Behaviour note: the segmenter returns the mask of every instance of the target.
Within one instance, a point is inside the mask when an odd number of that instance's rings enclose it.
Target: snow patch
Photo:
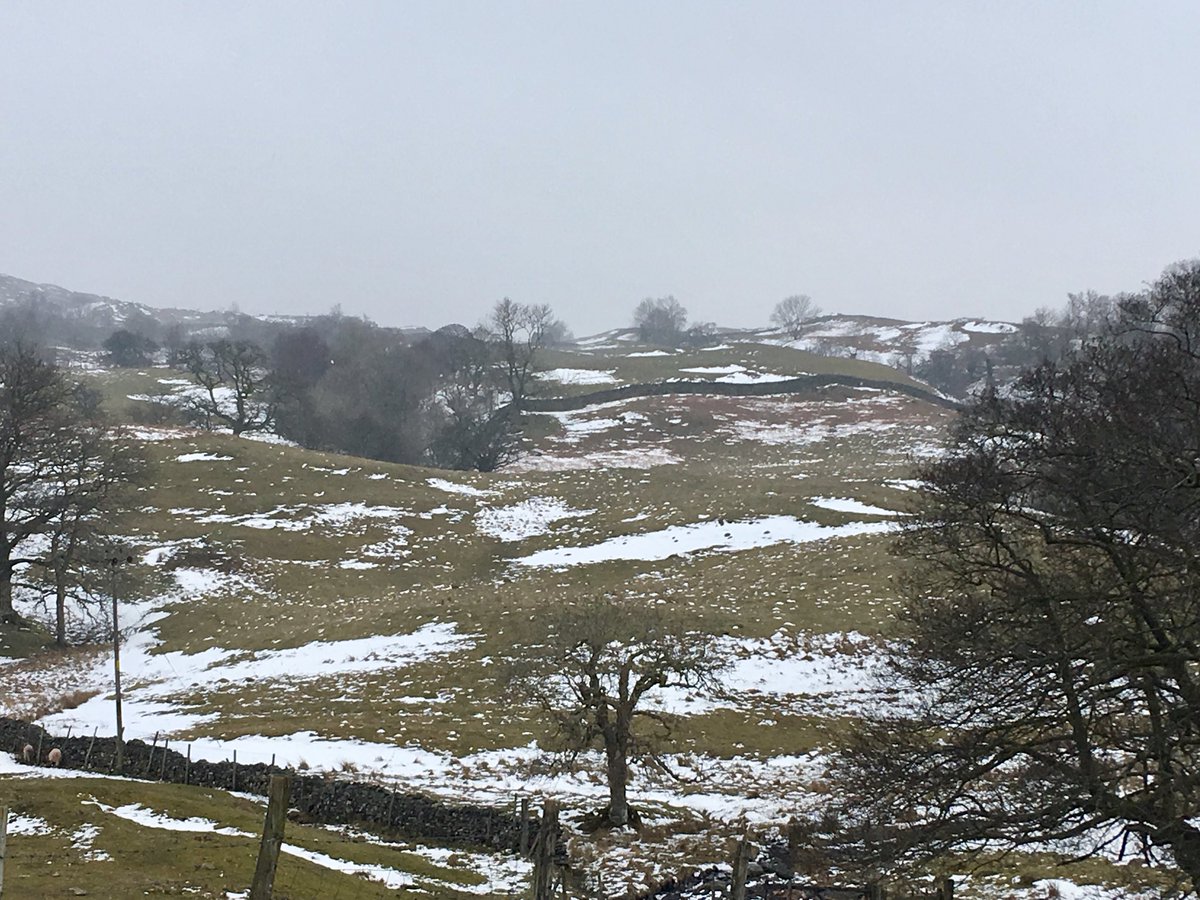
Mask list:
[[[557,382],[563,384],[585,385],[612,384],[619,383],[612,370],[600,370],[573,368],[558,368],[537,373],[536,377],[542,380]]]
[[[594,514],[596,510],[576,510],[559,499],[542,497],[529,499],[510,506],[480,510],[475,519],[476,529],[482,534],[506,542],[517,541],[547,533],[551,524],[562,519],[582,517]]]
[[[893,517],[899,514],[895,511],[863,503],[852,498],[814,497],[808,501],[811,505],[828,510],[856,514]]]
[[[515,560],[518,564],[535,567],[580,565],[619,560],[651,561],[665,559],[674,555],[702,551],[733,552],[787,543],[801,543],[883,532],[892,526],[888,523],[854,523],[841,526],[829,527],[787,516],[776,515],[735,522],[716,521],[669,527],[659,531],[616,537],[591,546],[549,549]]]

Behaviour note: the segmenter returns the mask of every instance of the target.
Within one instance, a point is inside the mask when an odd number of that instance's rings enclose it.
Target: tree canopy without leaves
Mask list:
[[[139,465],[130,449],[114,439],[91,396],[66,378],[62,371],[25,345],[0,345],[0,622],[16,621],[13,603],[14,574],[18,566],[41,566],[51,573],[57,600],[57,636],[60,643],[65,641],[65,596],[84,561],[83,548],[103,534]]]
[[[605,817],[612,826],[622,827],[631,821],[627,793],[631,764],[641,762],[666,768],[662,754],[671,744],[671,717],[648,707],[647,701],[660,690],[671,687],[716,689],[723,664],[711,637],[691,631],[685,618],[664,612],[660,608],[602,598],[588,598],[569,605],[553,615],[536,619],[525,638],[530,645],[523,661],[517,664],[511,683],[517,692],[544,709],[558,750],[569,757],[597,747],[604,751],[609,794]]]
[[[555,320],[549,305],[533,305],[517,303],[505,298],[496,303],[484,326],[484,333],[496,348],[514,406],[518,409],[530,390],[535,362],[546,341],[549,332],[565,333],[565,326]]]
[[[676,346],[682,342],[686,332],[687,312],[681,303],[672,296],[660,298],[646,298],[639,303],[634,312],[634,324],[642,341],[669,346]]]
[[[899,550],[916,566],[892,663],[892,685],[915,709],[870,717],[839,769],[855,851],[898,864],[940,852],[1056,843],[1078,854],[1131,849],[1168,860],[1200,887],[1200,263],[1173,267],[1145,295],[1124,298],[1110,331],[1066,356],[1031,369],[1003,396],[990,392],[974,403],[954,429],[946,454],[922,467],[925,495],[918,513],[906,520]]]
[[[772,323],[783,330],[794,340],[802,336],[804,325],[822,314],[821,308],[813,302],[808,295],[801,294],[787,297],[779,302],[775,307],[770,318]]]
[[[273,424],[276,400],[268,376],[266,353],[256,344],[246,341],[219,340],[205,344],[192,343],[184,351],[184,365],[201,391],[190,399],[190,411],[197,420],[208,429],[219,423],[229,427],[235,435],[269,428]]]
[[[120,328],[105,340],[103,346],[113,364],[120,367],[134,367],[147,365],[151,360],[151,355],[159,349],[157,343],[140,333]]]

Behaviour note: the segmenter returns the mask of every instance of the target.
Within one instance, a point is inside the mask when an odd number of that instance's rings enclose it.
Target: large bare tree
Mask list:
[[[693,631],[687,619],[638,602],[592,597],[566,604],[560,611],[536,618],[510,682],[519,695],[535,702],[544,712],[551,729],[551,747],[571,760],[582,751],[598,748],[604,752],[609,802],[602,815],[611,826],[622,827],[631,822],[628,789],[632,764],[646,763],[667,769],[663,754],[671,745],[672,717],[652,708],[649,701],[665,687],[719,690],[719,677],[724,665],[711,636]]]
[[[132,472],[126,450],[112,440],[90,395],[65,377],[64,373],[28,345],[0,345],[0,622],[15,622],[17,617],[13,604],[14,573],[22,565],[43,565],[60,572],[64,587],[82,539],[102,513],[111,511],[121,486]],[[59,608],[58,639],[63,640],[61,604]]]
[[[230,428],[235,435],[270,428],[274,422],[276,400],[267,368],[268,360],[266,353],[256,344],[246,341],[219,340],[205,344],[192,342],[184,349],[183,364],[200,390],[189,398],[188,407],[194,418],[208,429],[219,423]]]
[[[145,459],[117,434],[108,422],[95,415],[78,421],[73,431],[50,449],[47,471],[49,484],[62,495],[56,513],[47,523],[44,552],[38,561],[46,577],[29,585],[35,590],[49,589],[54,601],[55,640],[59,647],[67,644],[68,599],[73,599],[82,604],[93,598],[98,586],[101,592],[107,591],[108,571],[103,562],[109,555],[103,552],[129,503],[132,489],[140,482],[145,471]]]
[[[670,346],[678,346],[684,339],[688,315],[684,306],[673,296],[658,298],[644,298],[634,310],[634,325],[643,341]]]
[[[899,551],[916,566],[892,661],[892,686],[912,700],[911,708],[870,716],[839,767],[854,854],[896,864],[946,852],[1050,845],[1078,855],[1133,849],[1171,863],[1200,888],[1200,262],[1172,268],[1144,295],[1126,299],[1108,332],[1061,359],[1029,370],[1004,396],[991,391],[973,404],[955,428],[945,455],[922,467],[925,501],[904,527]]]
[[[794,340],[801,337],[805,326],[808,322],[822,314],[821,308],[807,295],[800,294],[790,296],[780,301],[775,307],[770,317],[773,324],[782,329]]]
[[[557,323],[549,306],[517,303],[507,297],[496,303],[484,327],[485,333],[497,349],[514,407],[520,409],[522,401],[528,394],[536,360],[545,343],[549,331],[562,329],[561,323]]]

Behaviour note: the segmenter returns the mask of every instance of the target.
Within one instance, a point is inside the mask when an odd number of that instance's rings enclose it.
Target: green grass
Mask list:
[[[620,406],[634,416],[623,426],[590,433],[566,448],[552,441],[565,433],[553,416],[531,416],[543,450],[584,455],[628,447],[666,448],[679,463],[639,469],[602,468],[475,475],[399,466],[204,433],[145,444],[156,473],[127,524],[131,537],[147,546],[175,543],[183,547],[169,565],[222,568],[240,579],[225,593],[178,603],[156,627],[165,649],[193,652],[215,646],[249,650],[411,631],[425,621],[451,621],[478,638],[472,651],[406,669],[403,679],[315,679],[290,692],[284,707],[270,685],[237,685],[217,694],[186,698],[196,711],[222,712],[220,734],[334,731],[374,739],[378,731],[454,752],[510,746],[531,727],[523,712],[513,712],[481,661],[521,652],[512,645],[510,618],[536,616],[540,608],[595,591],[666,599],[711,633],[765,638],[783,627],[792,633],[885,629],[895,603],[895,563],[881,537],[770,547],[733,554],[700,554],[655,562],[610,562],[555,571],[514,566],[512,559],[552,546],[593,544],[612,536],[724,516],[732,519],[781,514],[834,525],[856,518],[809,505],[813,496],[850,496],[896,509],[907,499],[885,482],[909,473],[904,448],[944,422],[945,414],[906,397],[885,408],[864,407],[854,392],[836,389],[801,398],[645,398]],[[554,497],[591,514],[559,521],[544,535],[508,543],[480,534],[472,521],[476,511],[539,496]],[[844,429],[865,414],[889,424],[799,446],[744,440],[736,430],[745,421]],[[342,526],[318,523],[299,531],[247,527],[244,516],[309,520],[331,504],[364,503],[398,509],[394,520],[361,519]],[[746,740],[748,728],[711,729],[697,747],[724,756]],[[429,484],[429,478],[446,478],[492,492],[483,498],[445,492]],[[393,524],[407,529],[392,554],[368,557],[363,550],[394,538]],[[426,712],[394,703],[396,696],[441,696]],[[357,706],[374,710],[370,722],[341,726]],[[176,457],[200,451],[229,459],[179,463]],[[795,736],[774,728],[778,751],[791,751]],[[499,726],[479,724],[479,711],[502,712]],[[376,569],[343,569],[345,559],[370,560]]]
[[[587,352],[559,350],[546,351],[540,364],[545,368],[574,368],[610,371],[620,383],[652,383],[670,379],[709,380],[717,378],[718,374],[686,372],[685,369],[739,365],[751,370],[777,375],[836,374],[910,385],[920,384],[904,373],[891,367],[861,360],[825,356],[770,344],[738,343],[726,348],[709,350],[678,350],[662,356],[628,356],[629,353],[643,352],[650,348],[639,345],[624,346],[618,349]],[[539,394],[568,396],[602,390],[616,385],[586,385],[543,382],[538,387]]]
[[[572,470],[521,467],[483,475],[400,466],[199,432],[144,444],[155,471],[122,529],[142,549],[172,545],[177,553],[156,575],[167,582],[177,568],[219,569],[232,579],[223,591],[173,602],[155,626],[163,650],[191,653],[213,647],[250,651],[413,631],[429,621],[451,622],[475,641],[470,649],[396,670],[289,682],[255,681],[184,691],[172,700],[181,710],[218,716],[171,740],[312,731],[322,734],[453,754],[523,747],[547,734],[541,717],[509,696],[503,674],[505,661],[535,652],[522,637],[544,612],[596,592],[675,608],[703,632],[753,639],[853,631],[885,634],[896,610],[899,563],[888,552],[887,537],[865,536],[801,545],[782,544],[736,553],[696,553],[658,561],[614,561],[555,570],[519,566],[514,560],[544,548],[595,544],[612,537],[715,519],[791,515],[832,526],[859,518],[812,505],[816,497],[846,497],[903,510],[911,496],[890,483],[911,474],[910,449],[937,440],[950,414],[911,398],[832,388],[796,397],[655,397],[565,416],[530,415],[523,431],[530,459],[609,459],[633,453],[632,467],[594,464]],[[747,694],[736,706],[677,722],[678,749],[712,758],[756,760],[835,747],[851,724],[839,713]],[[837,371],[876,379],[907,380],[891,368],[760,345],[742,345],[735,349],[639,358],[597,352],[549,354],[546,366],[612,368],[626,381],[678,377],[682,368],[735,364],[768,372]],[[131,893],[187,883],[211,892],[244,883],[246,850],[236,841],[153,831],[154,862],[129,861]],[[544,533],[509,543],[484,534],[476,526],[478,512],[540,497],[553,498],[587,514],[556,521]],[[182,789],[136,786],[126,795],[176,816],[203,815],[254,833],[262,812],[224,797],[198,798]],[[21,801],[69,831],[84,783],[7,781],[9,791],[41,791]],[[149,390],[166,369],[105,375],[101,381],[111,401]],[[335,503],[391,507],[394,515],[335,523],[320,518]],[[376,896],[364,881],[305,869],[295,878],[340,878],[366,893],[326,893],[314,880],[294,896]],[[40,863],[63,850],[63,838],[28,839]],[[444,479],[487,492],[482,496],[441,491],[429,479]],[[102,832],[137,841],[132,824],[107,821]],[[38,868],[38,891],[67,883]],[[196,452],[229,458],[179,463],[178,457]],[[592,421],[593,431],[570,430],[563,421]],[[34,652],[37,642],[15,646],[7,656]],[[346,560],[370,561],[375,568],[341,568]],[[349,859],[354,849],[339,845],[331,855]],[[371,860],[391,851],[358,848]],[[86,789],[120,791],[117,781]],[[216,869],[197,868],[206,851]],[[314,830],[311,840],[343,840]],[[302,531],[278,527],[303,519]]]
[[[645,468],[466,475],[384,464],[207,434],[147,444],[158,473],[129,529],[146,543],[193,542],[172,564],[224,567],[242,580],[227,593],[181,603],[157,627],[165,649],[192,652],[215,646],[252,650],[410,631],[426,621],[451,621],[478,638],[471,651],[407,668],[400,679],[377,676],[311,680],[287,691],[286,701],[272,684],[233,685],[216,693],[178,698],[197,712],[220,712],[221,736],[313,730],[375,740],[379,733],[456,753],[524,744],[541,731],[527,710],[515,709],[482,661],[517,654],[509,622],[589,592],[610,592],[672,603],[709,633],[765,638],[783,627],[792,633],[885,629],[895,602],[895,567],[882,538],[866,537],[799,546],[781,545],[733,554],[699,554],[652,563],[615,561],[557,571],[513,566],[513,558],[560,544],[586,545],[611,537],[721,516],[736,518],[784,514],[834,525],[855,518],[809,505],[810,496],[852,496],[895,508],[907,499],[884,481],[907,474],[908,461],[898,448],[944,416],[906,398],[896,403],[897,433],[870,431],[799,447],[735,440],[729,429],[750,416],[767,423],[805,417],[839,428],[860,414],[842,402],[852,395],[835,390],[789,405],[776,400],[648,398],[622,406],[642,417],[626,426],[586,436],[570,452],[587,454],[626,445],[667,446],[681,463]],[[533,496],[557,497],[590,515],[559,521],[545,534],[508,544],[478,533],[472,515],[484,506],[501,506]],[[391,521],[363,519],[344,528],[317,525],[302,531],[251,529],[236,519],[286,508],[279,519],[309,518],[330,504],[360,502],[393,507],[407,534],[393,556],[365,557],[362,549],[388,540]],[[758,752],[791,752],[802,739],[790,728],[759,729],[751,716],[737,724],[692,728],[691,747],[724,756],[752,744]],[[494,493],[484,498],[447,493],[428,484],[430,477],[459,481]],[[231,459],[178,463],[176,456],[203,451]],[[377,569],[341,569],[338,562],[350,558],[371,559]],[[396,701],[413,696],[439,697],[424,709]],[[545,433],[563,434],[551,417],[532,417],[552,423]],[[369,721],[354,713],[371,708]]]
[[[110,898],[165,894],[223,898],[226,891],[247,891],[253,874],[264,815],[263,806],[218,790],[110,779],[49,779],[0,777],[0,802],[17,814],[36,816],[50,825],[46,834],[9,836],[5,874],[6,897],[84,896]],[[464,896],[464,887],[485,882],[478,872],[433,864],[414,852],[362,842],[332,830],[288,822],[285,843],[354,863],[378,865],[412,874],[413,889],[394,890],[356,874],[342,873],[283,852],[277,867],[276,898],[372,898],[418,896],[453,898]],[[254,836],[250,837],[152,828],[116,816],[89,801],[115,808],[135,803],[178,819],[198,817]],[[81,828],[87,826],[99,829],[89,848],[72,847]],[[98,850],[110,857],[107,861],[88,857]]]

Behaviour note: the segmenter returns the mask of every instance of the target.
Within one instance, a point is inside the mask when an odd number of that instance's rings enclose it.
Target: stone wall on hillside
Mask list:
[[[298,811],[300,820],[331,824],[351,824],[410,839],[514,851],[522,844],[522,823],[514,810],[464,803],[450,803],[419,793],[394,790],[380,785],[329,775],[306,774],[260,763],[244,764],[190,760],[178,751],[132,739],[124,745],[124,775],[138,779],[181,783],[266,795],[271,775],[288,773],[293,777],[289,807]],[[39,726],[14,719],[0,718],[0,752],[11,752],[20,761],[22,748],[28,743],[37,750],[40,738],[42,764],[51,748],[57,747],[62,753],[62,767],[106,774],[113,773],[116,747],[116,738],[55,737]],[[525,841],[531,842],[537,831],[537,818],[531,814]]]
[[[630,384],[603,390],[570,396],[525,398],[520,406],[524,412],[560,412],[580,409],[588,406],[633,398],[688,394],[700,394],[724,396],[761,396],[806,393],[832,386],[869,389],[908,395],[945,408],[958,409],[960,404],[929,389],[914,385],[835,374],[801,375],[787,380],[742,383],[696,380]]]

